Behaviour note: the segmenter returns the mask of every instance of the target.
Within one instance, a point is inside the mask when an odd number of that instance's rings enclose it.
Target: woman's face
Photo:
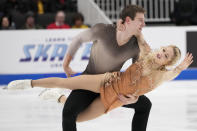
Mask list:
[[[165,46],[167,47],[162,47],[158,50],[153,53],[155,55],[153,55],[155,63],[156,63],[162,66],[162,65],[166,65],[170,60],[171,62],[172,57],[173,59],[174,53],[173,47],[169,46]]]

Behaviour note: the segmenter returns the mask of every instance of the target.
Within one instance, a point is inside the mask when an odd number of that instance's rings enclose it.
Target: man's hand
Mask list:
[[[67,77],[69,77],[74,74],[76,74],[76,72],[75,72],[68,66],[69,67],[64,67],[64,71],[65,71]]]
[[[67,54],[64,60],[63,64],[63,68],[67,77],[70,77],[71,75],[76,74],[69,66],[70,63],[72,59],[72,56],[68,55],[70,54]]]
[[[124,105],[133,104],[137,102],[139,97],[137,96],[132,95],[128,95],[124,96],[125,95],[119,95],[119,97],[118,95],[119,99]]]

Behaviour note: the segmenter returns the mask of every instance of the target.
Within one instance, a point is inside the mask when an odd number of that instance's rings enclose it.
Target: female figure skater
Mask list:
[[[137,97],[151,91],[161,84],[162,82],[174,79],[181,71],[185,69],[193,62],[193,58],[192,54],[187,53],[185,58],[177,67],[172,70],[167,70],[165,66],[169,66],[173,65],[180,59],[181,53],[179,49],[175,46],[171,45],[169,46],[160,48],[159,50],[149,52],[145,51],[141,51],[138,61],[133,64],[124,72],[115,72],[96,75],[83,75],[70,78],[54,78],[56,77],[34,80],[17,80],[9,83],[8,89],[24,89],[37,87],[54,88],[58,87],[61,88],[65,88],[73,90],[78,89],[83,89],[92,91],[98,93],[100,93],[100,97],[95,100],[88,110],[96,113],[90,113],[95,116],[90,116],[90,118],[97,117],[115,108],[123,105],[118,98],[119,94],[127,95],[128,94],[132,94]],[[144,41],[141,36],[138,38],[140,50],[146,50],[144,45]],[[114,80],[110,82],[109,80]]]

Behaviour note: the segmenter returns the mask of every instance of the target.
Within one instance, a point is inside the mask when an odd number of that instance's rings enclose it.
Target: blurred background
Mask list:
[[[197,0],[0,0],[0,131],[10,131],[14,130],[19,131],[61,131],[61,117],[63,105],[59,104],[54,101],[43,101],[38,98],[38,94],[43,89],[38,89],[23,91],[9,91],[4,89],[10,81],[18,79],[35,79],[49,77],[66,77],[62,67],[63,59],[67,51],[67,49],[74,36],[80,32],[98,23],[115,24],[119,18],[119,14],[124,7],[129,4],[136,4],[145,8],[146,26],[143,30],[144,37],[152,49],[171,44],[177,45],[182,51],[182,60],[187,52],[191,52],[194,57],[194,61],[189,69],[185,70],[173,81],[167,82],[154,91],[147,94],[153,104],[148,124],[147,131],[197,131],[197,61],[196,63],[197,56]],[[125,130],[131,131],[131,121],[133,117],[134,111],[129,109],[120,108],[94,120],[77,124],[79,131],[91,131],[112,130],[116,131]],[[71,65],[72,69],[79,74],[84,70],[88,62],[92,42],[83,43],[72,60]],[[122,68],[122,72],[132,63],[129,59]],[[70,91],[65,89],[65,94],[69,95]]]

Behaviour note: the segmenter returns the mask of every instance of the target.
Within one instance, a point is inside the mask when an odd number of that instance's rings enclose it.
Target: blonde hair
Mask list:
[[[168,46],[173,48],[173,50],[174,54],[170,61],[166,64],[158,67],[158,66],[155,62],[153,58],[154,54],[153,51],[149,52],[148,55],[147,55],[140,60],[139,59],[139,63],[141,61],[142,66],[143,70],[142,75],[145,76],[149,76],[149,78],[155,77],[156,76],[158,78],[162,78],[164,74],[168,71],[166,68],[166,66],[171,66],[175,64],[180,58],[181,56],[181,52],[179,48],[173,45]],[[160,85],[163,81],[163,79],[157,79],[157,81],[153,82],[154,86]]]
[[[174,54],[170,61],[166,64],[158,67],[154,61],[153,56],[153,51],[149,52],[148,55],[143,58],[144,64],[142,65],[146,68],[144,69],[151,69],[147,72],[149,72],[148,74],[152,72],[155,68],[155,70],[167,71],[166,66],[171,66],[175,64],[180,58],[181,57],[181,53],[180,49],[176,46],[175,45],[171,45],[167,47],[172,47],[173,49]]]
[[[181,57],[181,52],[179,48],[178,47],[174,45],[172,45],[168,46],[173,48],[174,55],[171,60],[172,61],[170,61],[165,65],[167,66],[171,66],[175,64]]]

